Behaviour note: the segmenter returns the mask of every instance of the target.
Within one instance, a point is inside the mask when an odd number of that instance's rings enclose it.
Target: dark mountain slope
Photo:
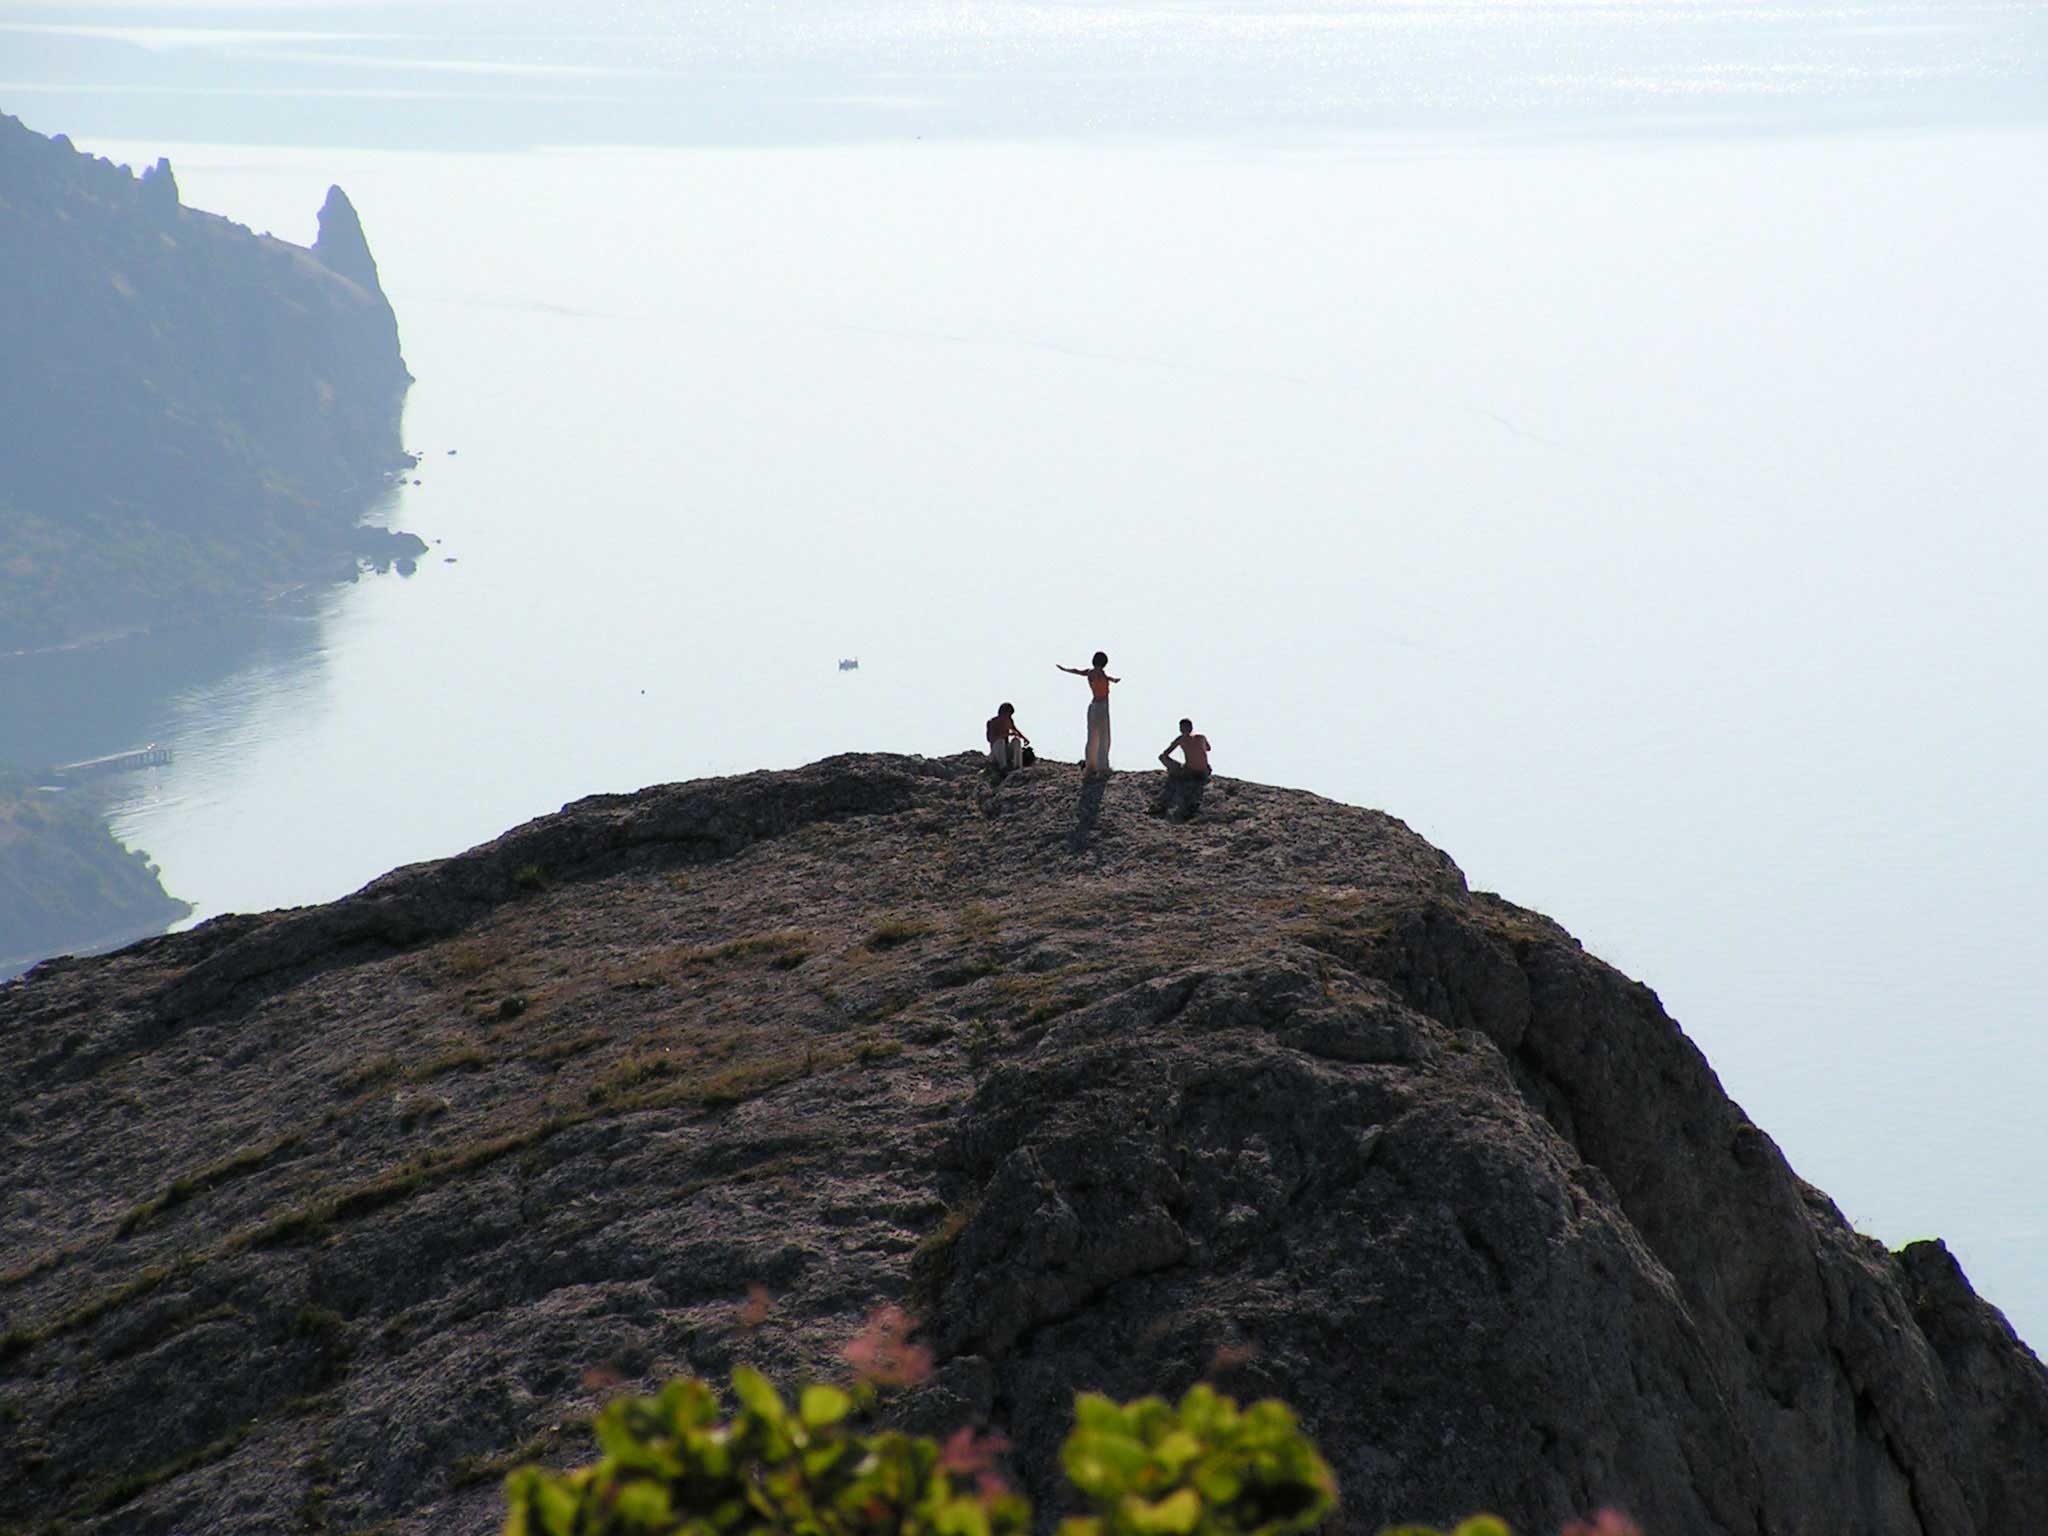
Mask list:
[[[0,1520],[29,1529],[56,1513],[103,1531],[491,1531],[508,1461],[582,1454],[581,1420],[618,1376],[635,1385],[751,1359],[775,1371],[825,1371],[869,1305],[902,1297],[924,1317],[942,1367],[904,1410],[927,1426],[985,1420],[1016,1440],[1021,1473],[1043,1498],[1074,1389],[1176,1390],[1198,1376],[1296,1402],[1342,1479],[1344,1531],[1492,1506],[1535,1532],[1598,1503],[1631,1508],[1656,1536],[1961,1536],[2026,1529],[2048,1502],[2048,1375],[1933,1243],[1894,1255],[1854,1233],[1732,1103],[1651,992],[1592,959],[1548,920],[1468,889],[1452,863],[1392,819],[1297,792],[1222,781],[1187,825],[1143,815],[1151,774],[1084,793],[1072,768],[1028,769],[991,795],[970,762],[862,757],[584,801],[453,860],[401,870],[333,906],[223,921],[98,960],[53,962],[1,991],[0,1276]],[[766,1324],[747,1329],[740,1305],[756,1283],[774,1298]]]
[[[0,651],[57,644],[102,631],[132,629],[246,600],[279,583],[352,571],[355,552],[399,551],[355,525],[404,457],[397,433],[408,376],[399,352],[397,328],[354,211],[338,188],[331,191],[311,251],[181,205],[171,166],[163,160],[139,177],[1,115],[0,122],[0,360]]]

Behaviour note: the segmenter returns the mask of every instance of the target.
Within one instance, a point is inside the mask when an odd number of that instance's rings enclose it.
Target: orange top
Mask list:
[[[1109,695],[1109,680],[1105,672],[1100,669],[1092,669],[1086,674],[1093,698],[1097,700],[1106,701]]]

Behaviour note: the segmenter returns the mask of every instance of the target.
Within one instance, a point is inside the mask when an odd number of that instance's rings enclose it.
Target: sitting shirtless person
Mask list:
[[[1010,743],[1014,740],[1022,746],[1029,746],[1029,739],[1015,723],[1013,704],[1004,701],[999,707],[998,713],[986,722],[986,732],[991,766],[1001,772],[1022,763],[1021,753],[1012,749]]]
[[[1206,736],[1194,734],[1191,720],[1183,718],[1179,723],[1180,735],[1159,755],[1159,759],[1166,768],[1170,779],[1205,779],[1211,777],[1209,758],[1210,744]],[[1183,761],[1176,762],[1171,755],[1178,749],[1182,754]]]

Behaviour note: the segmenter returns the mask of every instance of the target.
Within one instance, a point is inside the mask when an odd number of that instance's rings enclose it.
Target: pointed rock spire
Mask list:
[[[161,157],[154,165],[145,169],[140,178],[145,205],[161,210],[174,210],[180,202],[179,190],[168,157]]]
[[[313,256],[330,270],[356,283],[372,294],[381,295],[378,273],[357,213],[347,196],[338,185],[332,185],[318,216],[318,235],[312,247]]]

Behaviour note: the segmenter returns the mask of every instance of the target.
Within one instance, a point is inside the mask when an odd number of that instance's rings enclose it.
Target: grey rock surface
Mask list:
[[[779,1375],[843,1371],[836,1352],[877,1302],[909,1305],[941,1364],[895,1411],[926,1429],[985,1424],[1015,1442],[1015,1474],[1055,1513],[1057,1450],[1076,1390],[1177,1392],[1198,1378],[1295,1403],[1340,1476],[1344,1533],[1492,1508],[1535,1533],[1602,1504],[1629,1509],[1653,1536],[2010,1536],[2048,1511],[2048,1374],[1936,1243],[1887,1253],[1792,1172],[1647,989],[1600,964],[1550,921],[1481,892],[1398,820],[1297,792],[1218,778],[1186,823],[1143,814],[1159,776],[1122,775],[1084,802],[1076,769],[1044,763],[990,787],[972,761],[870,756],[585,800],[454,859],[400,870],[331,906],[221,920],[99,960],[52,962],[0,991],[0,1526],[130,1532],[493,1531],[507,1466],[587,1455],[586,1418],[610,1391],[751,1361]]]

